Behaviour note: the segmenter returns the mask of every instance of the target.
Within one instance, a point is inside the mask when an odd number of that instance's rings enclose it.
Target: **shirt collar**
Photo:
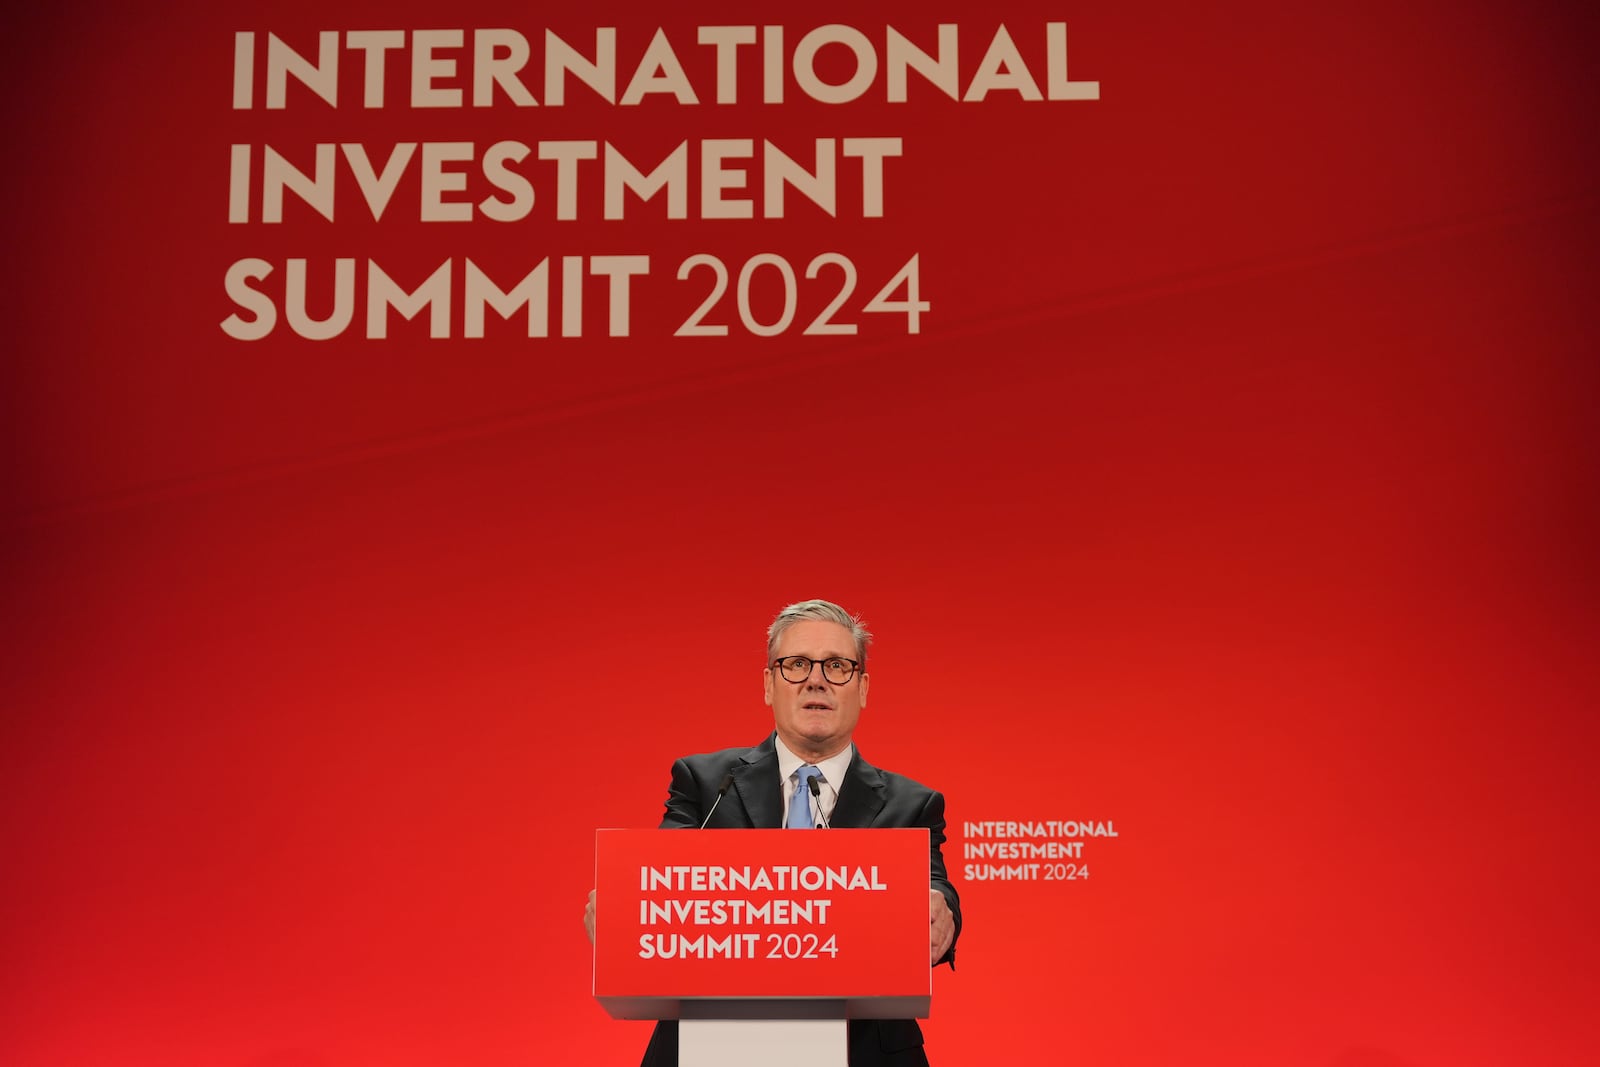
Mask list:
[[[852,743],[833,756],[814,764],[821,771],[822,781],[830,785],[836,794],[855,752]],[[774,737],[781,782],[790,782],[798,768],[807,762],[787,748],[779,735]]]

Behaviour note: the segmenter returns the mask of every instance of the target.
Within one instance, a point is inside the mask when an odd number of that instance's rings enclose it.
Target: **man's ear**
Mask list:
[[[771,706],[773,702],[774,682],[773,669],[769,667],[764,669],[763,674],[763,678],[764,698],[766,705]]]
[[[870,676],[863,670],[860,679],[860,706],[864,708],[867,704],[867,700],[870,680]]]

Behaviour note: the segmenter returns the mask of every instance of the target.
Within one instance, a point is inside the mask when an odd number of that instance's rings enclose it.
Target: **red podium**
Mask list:
[[[930,1006],[929,925],[929,842],[927,829],[841,830],[803,832],[784,830],[600,830],[596,835],[594,995],[608,1013],[622,1019],[679,1019],[681,1067],[789,1067],[846,1067],[845,1021],[851,1018],[927,1018]]]

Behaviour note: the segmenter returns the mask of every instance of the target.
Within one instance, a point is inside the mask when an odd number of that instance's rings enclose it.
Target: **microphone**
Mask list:
[[[820,792],[820,785],[818,777],[812,777],[808,779],[808,785],[813,797],[817,802],[817,810],[818,816],[821,821],[819,828],[830,829],[827,818],[823,815]]]
[[[704,820],[700,825],[698,829],[705,829],[721,800],[732,784],[734,779],[734,774],[730,771],[724,775],[718,788],[716,797]]]

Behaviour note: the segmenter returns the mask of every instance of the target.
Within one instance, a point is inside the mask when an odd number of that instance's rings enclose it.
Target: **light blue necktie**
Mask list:
[[[812,765],[803,765],[797,770],[798,786],[791,799],[786,826],[790,828],[803,829],[816,829],[816,824],[811,814],[809,779],[820,777],[820,769]]]

